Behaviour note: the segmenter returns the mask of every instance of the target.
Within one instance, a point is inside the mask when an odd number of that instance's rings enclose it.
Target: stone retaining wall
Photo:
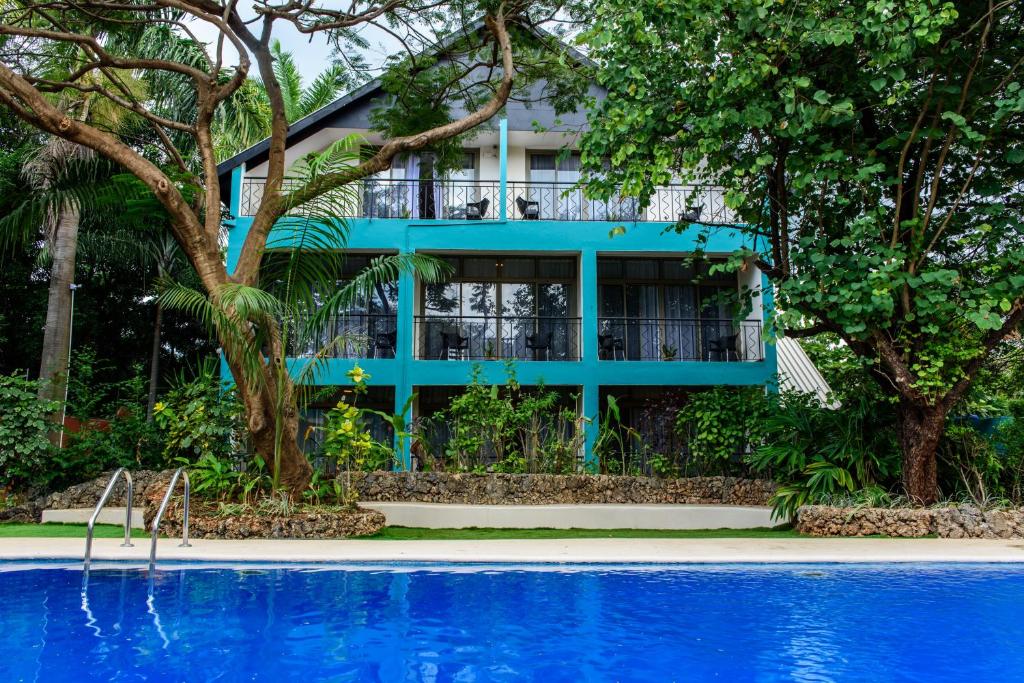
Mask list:
[[[418,502],[472,504],[514,504],[518,505],[618,503],[633,504],[698,504],[765,505],[776,489],[774,482],[730,477],[701,477],[674,479],[661,478],[583,475],[471,474],[428,472],[403,473],[387,472],[352,472],[352,483],[362,502]]]
[[[372,535],[385,526],[386,521],[384,515],[378,511],[361,508],[351,511],[334,511],[330,510],[300,511],[288,516],[247,514],[226,517],[217,515],[212,508],[198,507],[190,510],[189,531],[192,538],[236,539],[259,538],[334,539]],[[161,524],[161,532],[170,538],[181,537],[181,508],[175,505],[166,512]]]
[[[824,506],[804,506],[798,510],[795,527],[801,533],[814,536],[857,536],[880,535],[896,537],[920,537],[934,535],[943,538],[1024,538],[1024,508],[986,511],[972,506],[964,506],[928,509],[872,508],[836,508]]]

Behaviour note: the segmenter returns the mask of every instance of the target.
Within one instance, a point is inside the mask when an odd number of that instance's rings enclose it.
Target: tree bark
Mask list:
[[[148,422],[152,421],[154,409],[156,401],[159,370],[159,357],[161,345],[162,321],[162,305],[157,298],[151,355],[146,420]]]
[[[67,379],[66,374],[70,350],[71,314],[72,293],[70,286],[74,282],[80,215],[77,205],[68,205],[60,210],[52,246],[52,259],[47,310],[39,375],[42,382],[39,389],[40,398],[60,401],[64,400]],[[61,418],[57,413],[55,421]]]
[[[937,449],[943,433],[948,410],[942,404],[921,406],[902,399],[897,408],[897,413],[900,445],[903,459],[903,484],[908,497],[915,503],[921,505],[934,504],[938,500]]]

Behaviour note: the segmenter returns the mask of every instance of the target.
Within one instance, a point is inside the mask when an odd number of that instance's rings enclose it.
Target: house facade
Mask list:
[[[770,289],[756,266],[730,278],[696,272],[687,258],[697,246],[702,221],[725,223],[731,219],[719,187],[674,185],[659,188],[646,209],[629,199],[596,202],[579,191],[579,156],[573,151],[587,122],[584,110],[558,116],[544,100],[544,83],[533,85],[530,105],[509,101],[501,117],[486,124],[464,145],[462,168],[442,176],[432,173],[429,154],[397,159],[390,170],[358,184],[346,219],[349,229],[347,262],[353,274],[377,255],[403,253],[429,254],[448,261],[452,273],[444,283],[425,283],[405,274],[347,311],[338,311],[333,331],[345,339],[331,355],[315,382],[330,387],[350,384],[347,373],[357,364],[372,376],[369,400],[380,409],[400,413],[410,399],[413,419],[441,408],[477,371],[484,382],[503,384],[511,361],[519,384],[557,388],[586,417],[597,418],[610,394],[626,409],[651,397],[693,391],[715,385],[765,385],[776,374],[776,351],[763,332],[764,315],[771,308]],[[368,123],[374,102],[384,94],[374,81],[290,127],[288,163],[354,133],[369,146],[383,142]],[[233,267],[264,188],[266,170],[266,142],[224,161],[219,168],[224,197],[230,197],[227,264]],[[736,230],[715,229],[702,247],[708,258],[723,257],[750,241]],[[761,290],[747,318],[737,320],[728,300],[746,288]],[[592,458],[598,420],[587,423],[584,458]],[[298,349],[293,366],[311,361]],[[680,232],[667,229],[681,221],[691,226]],[[321,418],[315,407],[307,418],[314,424]]]

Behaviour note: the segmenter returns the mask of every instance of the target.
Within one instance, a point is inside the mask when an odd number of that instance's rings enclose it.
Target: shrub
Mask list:
[[[189,380],[179,377],[174,385],[154,408],[154,420],[164,437],[164,456],[169,459],[183,458],[186,462],[193,462],[205,457],[229,459],[245,451],[245,438],[244,409],[233,388],[224,388],[213,366],[207,365],[201,369],[195,378]]]
[[[55,450],[48,438],[52,425],[47,419],[61,408],[59,402],[37,399],[39,382],[26,380],[14,374],[0,375],[0,486],[20,488],[44,485]]]
[[[742,474],[744,454],[764,439],[766,422],[773,410],[774,398],[767,395],[764,386],[742,387],[717,386],[694,394],[676,415],[675,429],[686,442],[689,454],[686,464],[686,469],[700,475]]]
[[[776,407],[763,422],[763,444],[746,457],[746,461],[754,472],[774,476],[781,484],[771,502],[776,516],[793,516],[799,507],[880,484],[887,485],[895,482],[900,470],[900,456],[891,413],[887,407],[866,397],[850,398],[837,410],[822,407],[813,395],[786,393],[779,397]]]

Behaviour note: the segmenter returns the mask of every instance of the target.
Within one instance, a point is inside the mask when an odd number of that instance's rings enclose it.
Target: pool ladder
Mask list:
[[[115,485],[123,474],[127,486],[126,497],[126,513],[124,525],[124,541],[120,547],[133,547],[131,540],[131,528],[133,485],[132,476],[123,466],[115,471],[105,489],[88,522],[86,542],[84,557],[84,571],[88,572],[91,561],[91,554],[95,524],[102,510],[112,493]]]
[[[190,493],[190,480],[185,468],[181,466],[173,475],[152,524],[152,531],[149,566],[150,572],[155,569],[157,545],[159,526],[180,476],[184,478],[184,493],[182,527],[182,541],[178,547],[191,547],[189,540],[189,515]]]
[[[88,523],[84,560],[84,571],[88,573],[90,566],[95,524],[103,508],[109,499],[118,480],[123,476],[127,484],[126,499],[126,515],[124,525],[124,541],[120,547],[134,547],[131,541],[131,528],[133,485],[131,474],[123,467],[115,471],[99,500]],[[190,547],[189,535],[190,480],[184,466],[174,472],[151,527],[152,532],[149,567],[151,571],[155,568],[157,543],[160,523],[179,479],[183,477],[184,485],[182,540],[178,547]]]

